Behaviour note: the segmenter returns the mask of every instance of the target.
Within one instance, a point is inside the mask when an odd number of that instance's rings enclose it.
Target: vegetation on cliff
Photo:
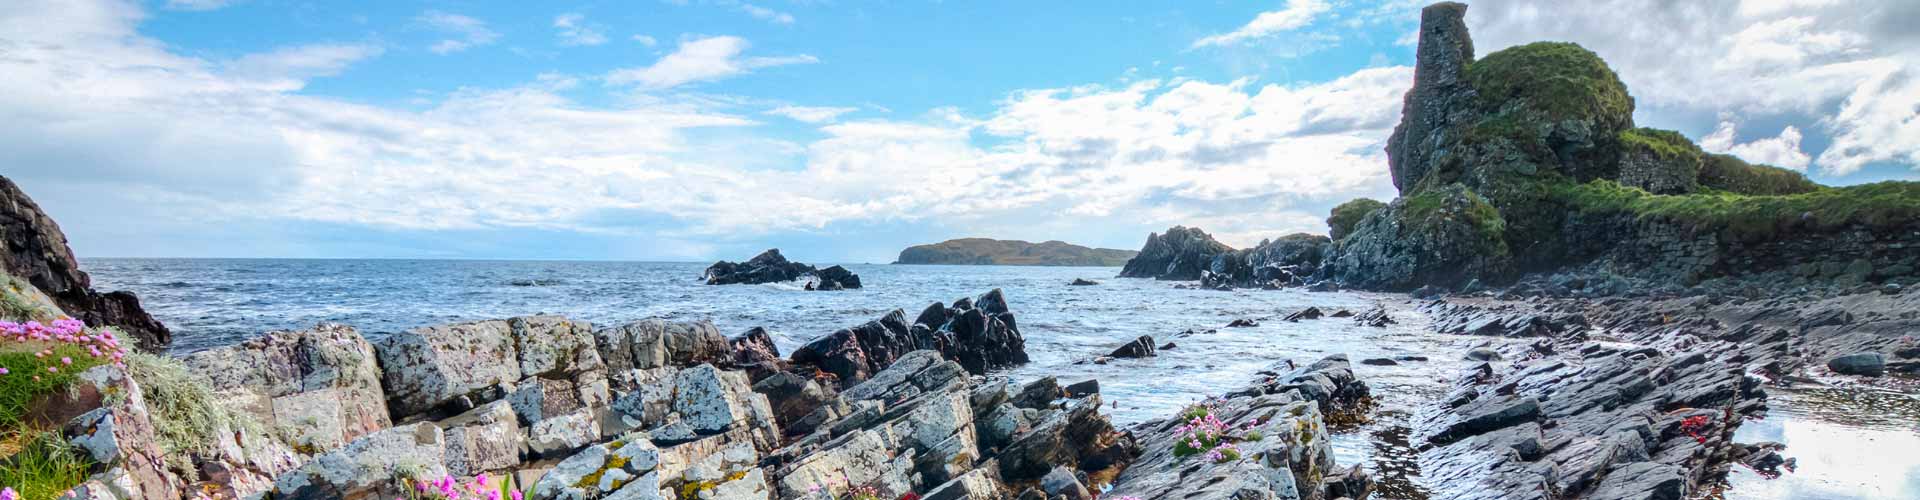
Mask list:
[[[1326,221],[1329,227],[1329,237],[1333,240],[1337,241],[1352,233],[1354,227],[1358,225],[1364,217],[1378,210],[1386,207],[1385,203],[1368,198],[1357,198],[1334,207]]]
[[[1018,240],[1001,240],[982,238],[962,238],[931,244],[913,246],[902,250],[895,264],[1007,265],[1060,266],[1121,266],[1139,252],[1126,250],[1084,247],[1059,241],[1046,241],[1037,244]]]
[[[1614,72],[1598,56],[1576,44],[1559,42],[1537,42],[1497,51],[1472,63],[1467,70],[1467,77],[1478,94],[1479,107],[1486,113],[1517,112],[1527,114],[1535,123],[1556,124],[1566,121],[1601,122],[1618,125],[1630,122],[1634,105],[1633,100]]]
[[[1738,194],[1755,195],[1786,195],[1812,192],[1822,189],[1822,185],[1812,182],[1802,173],[1767,165],[1754,165],[1731,155],[1719,154],[1705,154],[1697,177],[1701,187]]]
[[[1596,180],[1584,184],[1564,186],[1557,193],[1572,208],[1583,213],[1626,214],[1681,224],[1696,232],[1719,232],[1742,241],[1761,241],[1778,237],[1789,231],[1826,232],[1852,225],[1887,227],[1913,225],[1920,220],[1920,183],[1892,181],[1845,187],[1826,188],[1794,195],[1754,196],[1723,192],[1710,192],[1679,195],[1655,195],[1608,180]]]

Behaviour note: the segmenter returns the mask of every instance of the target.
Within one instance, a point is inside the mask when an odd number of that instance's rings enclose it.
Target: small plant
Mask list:
[[[11,454],[0,467],[0,484],[12,485],[0,493],[0,500],[31,499],[49,499],[58,497],[86,479],[92,464],[83,454],[56,432],[10,432],[0,433],[0,455]]]
[[[484,472],[468,478],[456,478],[450,474],[437,479],[429,480],[404,477],[401,479],[412,486],[407,489],[410,500],[501,500],[506,497],[515,500],[523,500],[523,494],[513,488],[510,475],[501,477],[496,481]]]
[[[1174,445],[1173,453],[1178,459],[1196,455],[1205,454],[1207,460],[1216,463],[1224,463],[1241,459],[1241,454],[1235,443],[1260,440],[1265,437],[1254,429],[1260,422],[1251,420],[1239,429],[1235,429],[1214,415],[1220,400],[1210,398],[1184,410],[1181,414],[1188,421],[1174,432],[1178,438]]]
[[[1711,425],[1709,417],[1705,415],[1696,415],[1683,420],[1680,427],[1682,431],[1695,439],[1698,443],[1705,444],[1707,440],[1705,433]]]

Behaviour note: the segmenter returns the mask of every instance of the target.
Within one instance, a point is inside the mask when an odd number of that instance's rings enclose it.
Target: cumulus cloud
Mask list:
[[[1192,47],[1223,46],[1234,45],[1284,32],[1295,30],[1309,25],[1319,16],[1331,10],[1332,6],[1323,0],[1289,0],[1285,8],[1275,11],[1262,12],[1247,24],[1231,32],[1207,36],[1193,42]]]
[[[766,111],[767,114],[782,116],[795,120],[810,123],[823,123],[833,121],[841,115],[859,110],[858,108],[846,107],[817,107],[784,105]]]
[[[1749,162],[1767,164],[1802,171],[1809,165],[1811,158],[1800,149],[1802,135],[1799,129],[1793,126],[1786,126],[1778,136],[1763,138],[1744,143],[1736,142],[1735,123],[1728,121],[1722,121],[1714,132],[1700,138],[1698,143],[1705,151],[1735,155]]]
[[[556,30],[561,44],[571,46],[591,46],[604,44],[608,41],[607,37],[596,27],[588,25],[584,15],[577,13],[567,13],[555,17],[552,25]]]
[[[1741,117],[1784,119],[1797,125],[1794,136],[1804,131],[1829,137],[1831,144],[1803,164],[1835,176],[1851,173],[1873,162],[1892,162],[1920,168],[1920,110],[1911,104],[1920,99],[1920,52],[1913,51],[1919,37],[1908,23],[1888,23],[1883,20],[1920,13],[1911,2],[1870,2],[1827,0],[1709,0],[1690,2],[1651,0],[1611,0],[1546,4],[1522,0],[1486,0],[1473,3],[1467,17],[1480,54],[1541,39],[1578,42],[1606,59],[1637,98],[1641,121],[1660,127],[1662,121],[1731,114]],[[1778,159],[1797,161],[1804,153],[1787,154],[1784,134],[1767,142]]]
[[[438,54],[446,54],[463,51],[475,47],[492,44],[499,39],[499,34],[487,27],[485,22],[469,16],[438,11],[427,11],[416,17],[418,22],[434,30],[452,36],[429,45],[429,50]]]
[[[757,69],[786,65],[816,63],[818,59],[810,55],[742,57],[743,52],[751,45],[746,39],[733,36],[712,36],[683,40],[675,51],[663,57],[650,66],[615,70],[606,76],[607,83],[618,85],[634,84],[651,89],[664,89],[695,82],[718,80],[748,73]]]

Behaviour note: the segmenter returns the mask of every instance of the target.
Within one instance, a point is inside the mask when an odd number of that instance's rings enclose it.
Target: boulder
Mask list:
[[[1883,375],[1886,370],[1886,360],[1883,354],[1875,352],[1864,352],[1839,356],[1829,360],[1826,364],[1829,370],[1840,374],[1876,377]]]
[[[1113,351],[1109,356],[1116,358],[1141,358],[1157,356],[1154,340],[1149,336],[1143,335]]]
[[[505,396],[510,385],[522,379],[522,365],[517,355],[512,327],[504,320],[482,321],[416,328],[393,334],[374,346],[383,374],[388,409],[396,421],[415,416],[454,415]]]
[[[815,272],[813,266],[789,261],[776,249],[769,249],[745,262],[737,263],[726,261],[720,261],[708,267],[704,272],[703,279],[709,285],[744,284],[757,284],[792,281]]]
[[[647,319],[594,332],[595,344],[605,364],[611,372],[620,372],[632,369],[649,369],[669,366],[682,367],[708,363],[731,367],[735,359],[735,353],[728,340],[709,320],[678,322],[659,319]],[[757,344],[761,339],[752,339],[750,334],[748,342]]]
[[[509,471],[520,464],[520,455],[526,446],[525,436],[511,407],[505,401],[496,401],[457,416],[436,423],[443,431],[445,439],[444,451],[445,467],[450,474],[463,477],[488,472]]]
[[[732,366],[747,370],[756,382],[774,373],[784,371],[787,365],[780,355],[778,348],[766,329],[759,327],[754,327],[738,336],[728,339],[728,344],[733,354]]]
[[[182,362],[193,372],[204,378],[228,409],[293,437],[293,444],[311,453],[334,450],[356,438],[391,426],[374,348],[351,326],[324,323],[307,330],[273,332],[230,346],[197,352],[183,357]]]
[[[408,494],[405,485],[397,479],[402,470],[424,477],[437,478],[445,475],[445,437],[440,428],[432,423],[417,423],[390,428],[361,437],[343,448],[317,456],[302,466],[277,478],[272,494],[273,498],[299,500],[397,498]]]

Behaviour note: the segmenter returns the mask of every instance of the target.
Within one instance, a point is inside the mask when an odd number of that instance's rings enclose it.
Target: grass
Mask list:
[[[57,432],[30,431],[13,428],[8,431],[0,431],[0,456],[7,457],[0,460],[0,485],[14,488],[22,500],[52,500],[81,483],[89,476],[91,461]]]
[[[1330,235],[1335,239],[1340,239],[1347,235],[1351,234],[1353,230],[1365,217],[1373,212],[1386,207],[1385,203],[1368,198],[1357,198],[1334,207],[1326,221],[1330,228]]]
[[[0,347],[0,367],[4,367],[10,373],[0,376],[0,429],[25,429],[33,427],[36,423],[24,421],[31,405],[45,395],[67,389],[82,371],[105,363],[105,360],[90,357],[82,348],[66,344],[55,346],[53,354],[44,358],[36,357],[35,353],[51,344],[28,342],[12,342]],[[74,361],[70,366],[59,362],[63,356]],[[56,368],[59,372],[48,372],[49,367]]]
[[[1795,230],[1826,232],[1856,224],[1872,227],[1893,227],[1910,224],[1920,219],[1920,182],[1893,181],[1826,189],[1791,195],[1754,196],[1723,192],[1715,192],[1683,195],[1655,195],[1610,181],[1596,180],[1589,183],[1562,187],[1559,197],[1576,210],[1588,213],[1622,213],[1679,223],[1697,231],[1716,231],[1744,241],[1758,241],[1772,238],[1784,231]]]
[[[1545,122],[1554,123],[1570,119],[1623,125],[1629,122],[1634,104],[1624,85],[1600,57],[1576,44],[1559,42],[1537,42],[1496,51],[1472,63],[1467,70],[1467,77],[1479,94],[1483,110],[1495,111],[1516,100],[1522,101]]]
[[[1824,189],[1821,185],[1813,182],[1801,173],[1766,165],[1753,165],[1731,155],[1717,154],[1706,154],[1697,178],[1703,188],[1745,195],[1788,195],[1808,193]]]
[[[1620,143],[1627,148],[1637,148],[1649,151],[1661,160],[1688,163],[1699,160],[1703,152],[1692,142],[1676,131],[1642,127],[1623,131],[1619,135]]]

